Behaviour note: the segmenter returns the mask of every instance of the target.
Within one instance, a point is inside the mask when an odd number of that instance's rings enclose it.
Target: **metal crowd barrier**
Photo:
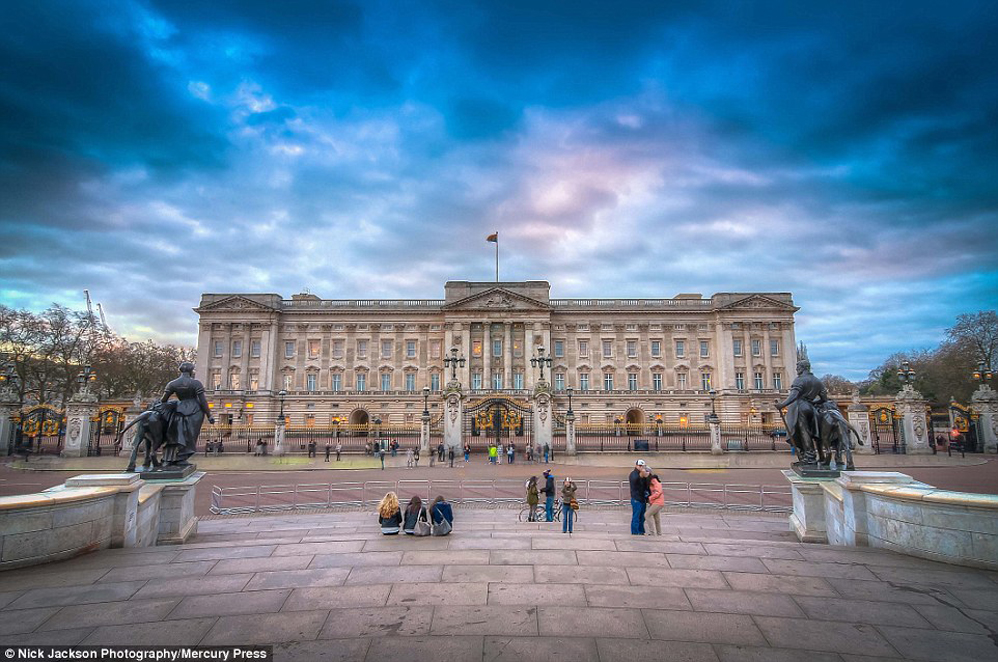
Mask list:
[[[316,483],[250,486],[246,487],[212,487],[210,513],[223,515],[304,510],[340,507],[363,507],[376,505],[387,491],[394,491],[403,503],[415,495],[424,500],[431,500],[438,495],[443,495],[453,503],[496,505],[524,503],[524,482],[517,479],[474,479],[470,480],[432,479],[413,480],[401,479],[394,481],[381,480],[360,482]],[[793,511],[790,486],[705,483],[663,482],[666,506],[737,511],[782,513]],[[623,507],[631,504],[628,481],[589,480],[577,482],[581,503],[594,506]]]

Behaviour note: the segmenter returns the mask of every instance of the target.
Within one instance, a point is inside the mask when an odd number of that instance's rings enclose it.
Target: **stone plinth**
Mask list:
[[[430,417],[428,413],[421,416],[420,439],[420,453],[424,455],[430,452]]]
[[[553,417],[551,393],[546,382],[540,381],[536,386],[533,399],[533,434],[534,444],[539,446],[554,449],[553,442]]]
[[[448,386],[444,398],[444,444],[449,449],[454,449],[455,453],[461,452],[462,442],[463,396],[460,383],[452,381]]]
[[[566,416],[566,455],[573,456],[577,454],[576,443],[576,438],[575,417],[573,413],[569,412]]]
[[[998,393],[986,384],[982,384],[975,392],[972,397],[973,409],[978,415],[977,428],[980,440],[986,453],[998,453]]]
[[[854,454],[874,454],[874,449],[872,443],[868,408],[864,405],[860,403],[858,394],[853,397],[852,402],[847,409],[847,418],[849,423],[859,436],[860,442],[854,447]]]
[[[791,484],[793,505],[793,512],[790,517],[791,528],[802,542],[812,542],[821,543],[827,541],[823,484],[829,482],[834,479],[822,478],[806,478],[802,477],[792,470],[783,470],[782,472]]]
[[[137,473],[124,473],[122,474],[86,474],[70,478],[65,483],[66,488],[114,487],[117,492],[114,498],[114,510],[111,531],[111,547],[137,547],[136,529],[139,491],[144,484]]]
[[[8,453],[8,449],[14,442],[14,435],[15,427],[12,418],[18,408],[17,402],[0,399],[0,457],[6,457]]]
[[[93,431],[92,427],[97,424],[92,420],[98,415],[98,401],[96,396],[91,393],[88,388],[84,387],[71,398],[66,408],[67,426],[65,443],[60,455],[64,457],[82,457],[87,455],[90,439]]]
[[[722,439],[720,422],[717,416],[711,416],[708,421],[708,425],[710,433],[711,449],[711,453],[715,455],[719,455],[723,453],[722,444]]]
[[[181,544],[197,532],[197,521],[194,511],[194,503],[197,483],[205,476],[205,472],[198,472],[181,481],[148,481],[152,484],[162,486],[159,509],[159,515],[158,536],[155,544]]]
[[[926,408],[927,402],[920,393],[910,385],[905,385],[895,398],[895,405],[897,412],[902,415],[900,423],[906,446],[906,453],[913,454],[923,454],[933,452],[929,440],[931,432],[927,423]]]

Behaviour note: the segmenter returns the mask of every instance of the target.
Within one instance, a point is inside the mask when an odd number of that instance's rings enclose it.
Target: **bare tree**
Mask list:
[[[998,350],[998,314],[994,311],[983,311],[971,314],[962,314],[957,317],[957,323],[947,331],[948,340],[975,354],[975,361],[983,360],[988,367],[995,367],[996,350]]]

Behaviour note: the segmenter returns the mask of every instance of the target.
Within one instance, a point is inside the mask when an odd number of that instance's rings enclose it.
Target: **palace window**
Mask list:
[[[578,343],[579,350],[578,353],[579,357],[589,357],[588,344],[588,340],[579,340]]]
[[[220,340],[216,340],[214,343],[214,356],[217,358],[223,356],[223,342]]]
[[[580,391],[589,391],[589,373],[580,373],[579,376]]]
[[[701,340],[700,343],[700,358],[709,358],[709,342]]]
[[[356,383],[355,390],[358,392],[364,392],[366,389],[366,373],[360,372],[356,372]]]
[[[685,358],[685,340],[676,340],[676,358]]]
[[[314,372],[309,372],[306,376],[306,390],[312,392],[317,391],[317,374]]]
[[[627,340],[626,345],[627,357],[637,357],[637,340]]]
[[[259,372],[255,370],[251,370],[249,374],[249,389],[254,391],[259,389]]]
[[[742,339],[733,339],[733,353],[735,357],[742,357]]]
[[[289,373],[285,373],[282,380],[283,390],[287,391],[292,390],[293,384],[293,374]]]
[[[494,339],[492,342],[492,357],[502,357],[502,347],[503,341],[500,339]]]
[[[760,356],[761,352],[761,341],[757,339],[753,339],[751,342],[752,352],[752,356]]]
[[[564,357],[564,340],[554,340],[554,357],[559,358]]]
[[[358,340],[356,344],[356,353],[358,359],[366,359],[367,355],[368,345],[368,340]]]
[[[653,386],[653,391],[661,391],[663,387],[662,377],[661,373],[656,372],[652,374]]]
[[[604,374],[604,391],[610,391],[614,390],[614,384],[613,373],[608,372]]]
[[[210,381],[213,390],[217,390],[221,388],[221,374],[219,370],[213,370],[211,373]]]
[[[382,358],[388,359],[392,357],[392,344],[393,344],[391,340],[382,340],[381,343],[381,352]]]
[[[522,372],[513,372],[513,388],[519,390],[524,389],[524,376]]]
[[[387,392],[391,390],[391,373],[381,373],[381,392]]]
[[[740,390],[744,390],[745,387],[744,374],[743,372],[735,372],[735,383],[736,389]]]
[[[477,357],[482,357],[482,344],[483,346],[482,340],[472,340],[472,356]]]
[[[251,340],[251,358],[259,358],[261,355],[261,340]]]
[[[240,358],[242,353],[242,340],[234,340],[232,344],[232,358]]]
[[[611,340],[602,340],[602,351],[603,357],[607,358],[612,357],[612,353],[613,343]]]
[[[315,423],[315,414],[307,414],[305,417],[305,425],[308,429],[314,427]]]
[[[503,373],[498,372],[493,375],[493,388],[496,390],[502,390],[503,386]]]
[[[657,340],[652,340],[650,344],[651,346],[651,355],[654,357],[661,357],[661,341]]]
[[[285,341],[285,358],[293,358],[295,354],[295,341]]]
[[[472,390],[481,390],[482,388],[483,378],[481,372],[475,372],[472,376]]]
[[[308,357],[311,359],[315,359],[319,357],[320,347],[320,341],[317,339],[310,339],[307,346],[308,348]]]
[[[523,348],[522,341],[517,338],[512,339],[513,347],[513,356],[518,358],[523,356]]]
[[[771,339],[770,342],[770,350],[771,356],[779,356],[779,340]]]
[[[632,391],[636,391],[638,388],[638,375],[635,373],[628,373],[628,390]]]
[[[416,357],[416,340],[406,340],[406,357],[411,359]]]
[[[345,343],[343,339],[332,340],[332,349],[331,351],[333,359],[344,359],[344,347]]]
[[[677,373],[677,388],[680,390],[685,390],[688,388],[687,381],[687,375],[684,371],[680,373]]]
[[[778,371],[774,371],[772,377],[773,384],[773,388],[777,390],[782,390],[782,373]]]
[[[555,382],[555,391],[565,391],[565,373],[556,373],[554,378]]]
[[[757,390],[763,390],[764,386],[763,372],[754,372],[754,388]]]
[[[441,350],[442,344],[440,340],[430,340],[430,359],[437,359],[441,358]]]
[[[430,385],[431,391],[436,392],[440,391],[440,374],[435,372],[430,375]]]
[[[335,392],[342,391],[342,375],[339,373],[331,373],[331,390]]]
[[[405,374],[405,390],[409,392],[414,392],[416,389],[416,377],[415,373],[409,372]]]
[[[711,388],[711,374],[708,372],[701,372],[701,390],[705,391],[709,391]]]

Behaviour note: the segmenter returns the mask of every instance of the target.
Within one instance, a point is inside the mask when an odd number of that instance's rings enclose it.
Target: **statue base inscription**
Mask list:
[[[140,470],[139,477],[144,480],[182,480],[194,473],[196,469],[196,465],[190,464],[182,467],[178,466],[174,466],[158,470]]]

